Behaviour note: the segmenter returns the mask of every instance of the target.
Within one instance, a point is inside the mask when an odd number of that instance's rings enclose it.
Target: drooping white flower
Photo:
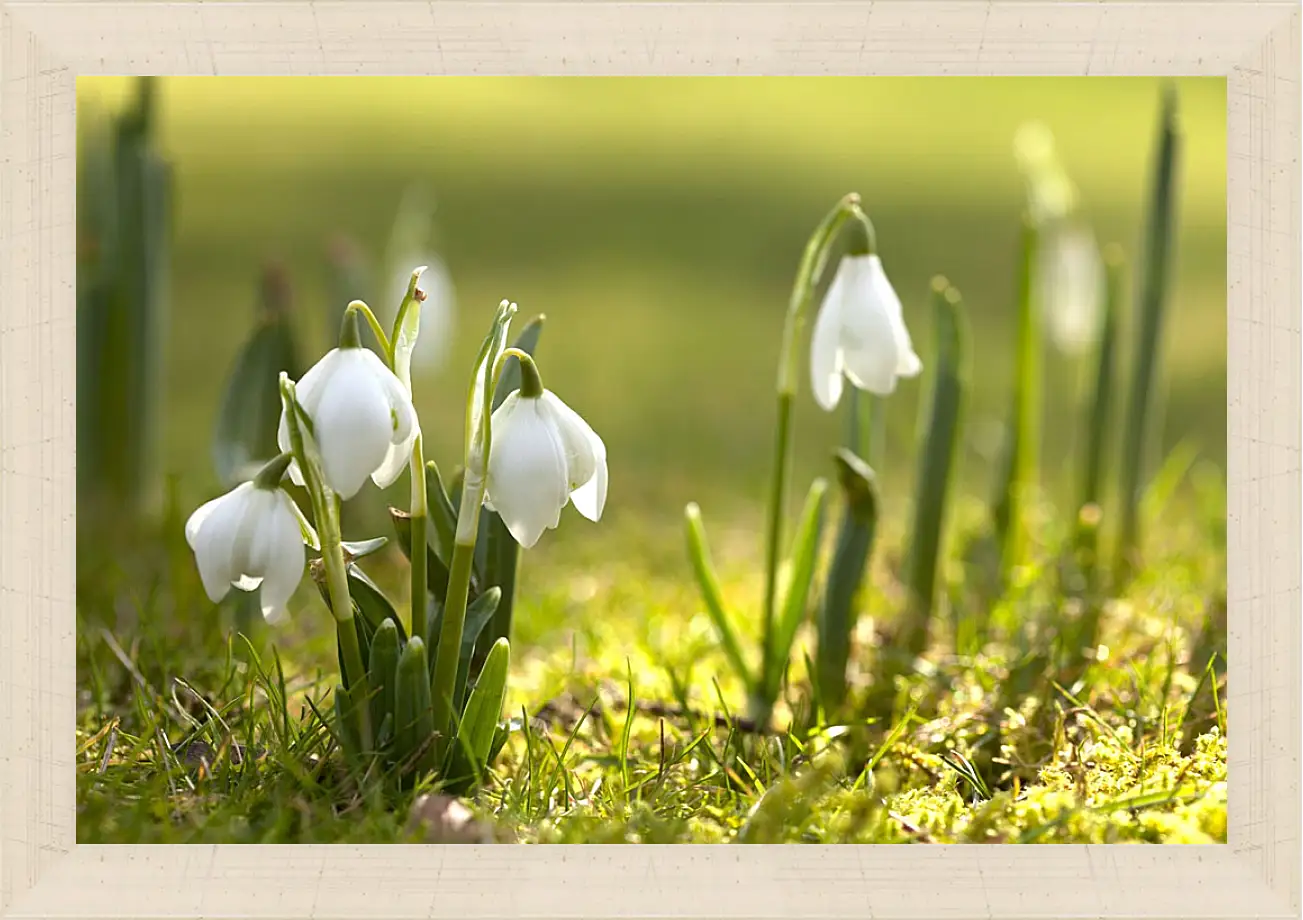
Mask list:
[[[903,320],[902,306],[876,254],[844,256],[825,296],[813,329],[811,345],[811,379],[816,401],[828,412],[837,406],[843,389],[843,374],[855,387],[880,395],[889,395],[894,391],[898,377],[914,377],[923,369]]]
[[[1037,262],[1039,299],[1051,339],[1058,348],[1068,354],[1078,354],[1097,339],[1104,279],[1102,259],[1093,235],[1087,227],[1075,223],[1061,222],[1045,229]]]
[[[420,430],[409,392],[375,353],[363,347],[342,347],[330,350],[295,386],[298,401],[311,420],[314,438],[320,455],[326,485],[346,500],[356,495],[369,476],[382,489],[392,484],[409,463],[413,442]],[[290,450],[289,422],[282,410],[277,440],[282,450]],[[288,468],[295,484],[305,484],[296,461]]]
[[[1021,126],[1015,134],[1014,147],[1015,157],[1026,181],[1028,210],[1033,220],[1039,224],[1059,220],[1071,214],[1078,205],[1078,191],[1059,159],[1053,134],[1043,123],[1029,122]]]
[[[522,397],[520,389],[511,393],[491,417],[491,441],[486,483],[486,506],[498,513],[517,542],[526,548],[534,546],[544,530],[557,527],[562,509],[570,500],[582,515],[592,521],[599,521],[606,500],[608,477],[606,449],[602,440],[578,414],[547,389],[539,397]]]
[[[214,604],[223,599],[233,586],[250,592],[261,586],[261,608],[265,618],[275,619],[281,614],[301,579],[305,562],[304,540],[316,544],[316,537],[287,493],[275,486],[266,487],[251,480],[198,508],[186,522],[185,537],[194,552],[205,591]]]

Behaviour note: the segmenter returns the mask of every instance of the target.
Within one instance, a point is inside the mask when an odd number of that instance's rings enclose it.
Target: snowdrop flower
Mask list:
[[[1059,160],[1053,135],[1043,123],[1031,122],[1021,126],[1015,134],[1014,153],[1027,184],[1028,206],[1031,216],[1037,223],[1050,222],[1064,218],[1073,212],[1078,203],[1078,191]]]
[[[409,464],[413,443],[420,430],[410,394],[395,375],[374,352],[361,346],[343,344],[325,355],[296,385],[297,399],[312,422],[314,440],[319,451],[325,484],[346,500],[356,495],[369,476],[381,489],[391,485]],[[282,410],[277,440],[281,450],[290,451],[289,422]],[[296,461],[288,468],[295,484],[305,484]]]
[[[880,395],[889,395],[894,391],[898,377],[914,377],[923,369],[903,320],[902,306],[876,254],[844,255],[823,301],[813,331],[811,345],[811,374],[813,391],[818,404],[828,412],[835,408],[841,396],[843,374],[858,388]]]
[[[1061,224],[1047,230],[1042,239],[1042,248],[1038,261],[1038,284],[1040,300],[1050,336],[1058,348],[1068,354],[1078,354],[1097,338],[1103,283],[1103,265],[1093,234],[1086,227],[1075,224]]]
[[[600,519],[606,499],[608,478],[606,449],[602,440],[578,414],[550,391],[532,387],[527,374],[523,388],[512,392],[491,416],[490,430],[492,434],[486,481],[486,506],[498,513],[517,542],[526,549],[533,546],[545,530],[557,527],[562,509],[570,500],[583,516],[594,522]]]
[[[316,536],[287,493],[277,485],[289,459],[284,455],[263,468],[256,478],[199,507],[185,523],[185,538],[194,552],[205,591],[214,604],[222,600],[233,586],[249,592],[261,587],[261,610],[268,620],[279,618],[302,577],[305,560],[304,541],[318,545]]]

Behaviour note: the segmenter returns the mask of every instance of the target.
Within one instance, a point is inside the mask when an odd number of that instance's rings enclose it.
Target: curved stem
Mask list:
[[[332,614],[336,622],[337,634],[344,661],[344,681],[353,699],[366,700],[369,694],[367,670],[363,662],[353,619],[353,607],[347,580],[347,569],[343,554],[338,498],[324,486],[319,471],[310,459],[301,427],[294,383],[282,372],[280,382],[283,410],[286,414],[293,456],[300,469],[313,510],[314,522],[318,531]],[[372,748],[372,734],[368,705],[352,707],[358,721],[359,735],[364,751]]]
[[[861,209],[859,195],[852,193],[844,197],[819,225],[805,247],[789,303],[781,346],[777,379],[777,423],[766,533],[763,664],[760,673],[768,673],[774,651],[772,644],[776,606],[776,584],[790,456],[792,402],[796,392],[801,340],[810,304],[826,263],[831,243],[848,220],[855,219],[864,227],[871,252],[875,243],[872,225]]]
[[[362,315],[375,336],[383,351],[386,364],[392,369],[393,361],[393,348],[389,338],[377,318],[367,304],[360,300],[354,300],[348,304],[346,311],[353,311]]]
[[[490,382],[483,393],[483,419],[485,420],[483,438],[483,454],[486,463],[490,453],[492,435],[490,423],[493,400],[507,359],[514,356],[520,361],[522,369],[520,393],[525,398],[539,398],[544,390],[536,364],[530,354],[516,347],[510,347],[503,350],[494,363],[490,376]]]

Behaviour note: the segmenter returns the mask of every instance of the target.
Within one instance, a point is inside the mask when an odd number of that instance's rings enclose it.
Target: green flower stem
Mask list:
[[[280,382],[283,406],[287,414],[292,453],[299,466],[308,492],[320,541],[322,560],[327,575],[327,587],[345,668],[344,681],[353,699],[364,700],[368,699],[368,676],[353,622],[353,605],[348,587],[347,570],[343,553],[338,498],[324,486],[318,469],[310,460],[300,421],[299,411],[293,382],[282,372]],[[367,705],[355,709],[361,743],[364,750],[372,749],[372,729]]]
[[[351,323],[356,330],[356,317],[359,313],[367,322],[383,351],[383,357],[387,366],[393,367],[393,347],[389,339],[375,315],[366,303],[360,300],[354,300],[348,304],[345,313],[344,328],[347,330]],[[356,338],[356,332],[353,332],[354,340],[353,344],[361,344]],[[341,337],[341,346],[345,336],[351,333],[345,332]]]
[[[419,433],[414,441],[410,463],[411,497],[410,510],[411,544],[413,548],[410,563],[411,606],[410,635],[423,637],[427,636],[427,557],[426,553],[428,510],[422,439]]]
[[[457,537],[454,545],[450,567],[448,591],[441,623],[432,684],[432,693],[436,733],[436,762],[442,762],[453,730],[455,687],[466,615],[468,595],[481,509],[485,491],[483,479],[472,475],[468,469],[463,485],[458,518]]]
[[[777,379],[777,422],[766,534],[766,565],[764,603],[764,661],[759,673],[768,674],[774,664],[769,659],[773,653],[770,639],[775,625],[777,575],[790,456],[792,403],[796,393],[802,335],[814,293],[826,264],[831,244],[843,226],[851,219],[857,220],[865,230],[865,244],[871,253],[875,240],[871,224],[861,209],[858,193],[850,193],[842,199],[818,226],[805,247],[788,307],[781,346]]]
[[[278,488],[280,482],[293,458],[293,454],[289,452],[283,452],[262,467],[255,475],[253,481],[256,487],[269,490]]]
[[[480,405],[475,406],[475,386],[467,410],[468,426],[467,464],[463,482],[448,583],[432,681],[432,692],[435,721],[437,762],[442,763],[454,733],[455,720],[454,705],[470,582],[486,485],[485,479],[491,446],[491,414],[493,397],[506,360],[514,355],[522,365],[521,392],[527,399],[541,396],[543,388],[536,364],[528,353],[514,347],[498,352],[490,368],[486,363],[492,350],[492,342],[486,342],[487,350],[483,351],[480,359],[486,375]],[[480,430],[474,431],[471,422],[478,408],[480,417]]]
[[[521,366],[521,378],[520,393],[523,398],[535,399],[542,396],[544,389],[537,366],[530,354],[516,347],[510,347],[503,350],[494,363],[490,377],[490,382],[484,393],[483,418],[485,422],[482,435],[483,443],[483,457],[486,464],[491,444],[492,432],[490,422],[492,411],[492,402],[508,357],[517,357]]]

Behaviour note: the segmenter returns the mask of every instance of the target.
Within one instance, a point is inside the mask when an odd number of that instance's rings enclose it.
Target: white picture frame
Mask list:
[[[576,918],[1287,918],[1300,912],[1300,8],[1298,2],[861,2],[219,2],[85,2],[6,0],[0,9],[0,911],[7,918]],[[1228,482],[1229,842],[1223,846],[570,847],[456,846],[80,846],[75,843],[74,761],[75,675],[75,79],[82,74],[893,74],[1222,75],[1228,82]]]

